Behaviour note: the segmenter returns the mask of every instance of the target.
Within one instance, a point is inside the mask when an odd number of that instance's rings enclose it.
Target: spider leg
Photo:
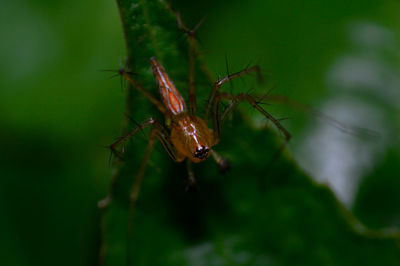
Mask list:
[[[151,127],[149,135],[146,149],[138,170],[135,176],[130,192],[129,215],[128,219],[127,256],[127,265],[131,265],[130,250],[131,252],[131,241],[133,229],[132,227],[134,208],[139,195],[140,189],[147,165],[157,137],[171,158],[175,161],[179,162],[183,160],[182,155],[178,154],[169,138],[168,132],[166,128],[154,118],[151,118],[140,124],[133,130],[110,145],[110,149],[120,160],[124,149],[125,142],[135,136],[139,132],[148,127]],[[111,184],[109,193],[107,197],[99,202],[99,208],[106,208],[112,199],[112,195],[114,186],[119,173],[115,173],[113,177]],[[117,150],[122,146],[122,152]]]
[[[233,110],[237,107],[239,103],[246,101],[262,114],[275,125],[280,132],[284,135],[285,140],[279,148],[272,157],[271,162],[270,160],[269,165],[273,163],[279,156],[291,138],[291,134],[285,129],[281,123],[265,110],[260,106],[253,96],[246,93],[242,93],[237,95],[233,95],[228,93],[224,93],[218,92],[213,104],[214,112],[213,122],[214,130],[214,137],[217,142],[220,138],[221,130],[221,126],[226,119]],[[221,112],[219,110],[219,106],[222,99],[230,100],[230,104]]]
[[[255,66],[250,67],[242,70],[238,72],[228,75],[214,83],[212,87],[211,91],[206,104],[204,114],[205,119],[208,119],[212,110],[213,106],[215,102],[215,99],[222,85],[234,79],[253,72],[256,72],[258,80],[262,80],[261,70],[259,66],[255,64]]]
[[[269,94],[261,95],[255,96],[257,103],[261,103],[264,100],[268,100],[282,104],[288,105],[293,108],[307,113],[317,118],[322,120],[331,126],[341,131],[341,132],[359,137],[366,137],[372,139],[377,139],[380,137],[379,133],[373,130],[365,128],[356,127],[343,123],[332,117],[306,104],[301,103],[291,99],[285,96],[275,94],[273,95]]]
[[[161,125],[158,121],[153,118],[151,118],[138,125],[137,127],[127,134],[121,137],[116,141],[109,146],[111,151],[118,159],[122,159],[122,157],[124,150],[124,146],[125,142],[134,137],[137,133],[150,126],[152,127],[149,138],[149,142],[152,141],[153,135],[157,137],[171,158],[175,161],[182,161],[183,159],[180,154],[177,153],[172,143],[170,142],[168,132],[165,127]],[[112,194],[115,184],[116,180],[118,177],[118,173],[113,175],[109,192],[108,196],[104,199],[99,202],[99,208],[105,208],[109,203],[112,199]],[[121,146],[120,150],[117,149]]]
[[[229,159],[223,157],[214,150],[212,148],[211,153],[212,155],[218,165],[218,169],[220,173],[225,173],[230,170],[231,166],[231,163]]]
[[[151,101],[165,116],[169,116],[169,114],[167,110],[161,102],[153,96],[146,90],[144,88],[139,82],[132,77],[131,73],[123,69],[120,69],[119,72],[124,79],[126,80],[135,88]]]
[[[196,36],[195,34],[198,28],[200,27],[204,20],[204,18],[200,20],[196,26],[192,29],[188,29],[184,24],[182,20],[179,12],[175,12],[177,18],[178,28],[187,34],[188,38],[189,46],[189,79],[188,90],[189,110],[189,114],[196,115],[197,106],[195,90],[195,59],[197,51],[196,42]]]
[[[153,118],[151,118],[141,124],[133,130],[110,145],[110,149],[115,153],[118,153],[117,148],[124,144],[128,140],[134,136],[140,131],[147,127],[151,126],[147,146],[138,170],[135,176],[130,192],[129,215],[128,219],[127,254],[127,265],[131,265],[130,250],[131,252],[131,241],[133,230],[132,225],[135,205],[139,195],[140,189],[147,165],[149,161],[157,137],[171,158],[175,161],[181,161],[183,158],[176,152],[172,143],[170,142],[167,130],[158,121]],[[112,197],[112,188],[105,202],[103,199],[102,203],[105,208],[104,204],[108,204]],[[117,175],[113,176],[112,187],[115,182]]]
[[[180,29],[187,34],[188,34],[189,38],[189,47],[190,51],[189,52],[193,54],[193,59],[194,61],[196,55],[200,65],[200,67],[208,79],[210,83],[214,83],[214,79],[212,74],[208,68],[203,57],[200,54],[198,46],[198,39],[195,33],[196,33],[204,21],[205,17],[202,18],[192,30],[188,29],[184,24],[181,18],[180,13],[174,10],[169,6],[170,10],[175,14],[177,19],[178,27]]]
[[[128,232],[127,239],[127,255],[126,259],[127,263],[126,265],[132,265],[131,258],[133,227],[134,208],[138,197],[141,185],[150,156],[153,149],[155,143],[155,139],[157,135],[157,127],[152,127],[149,136],[147,147],[138,171],[136,175],[130,191],[130,199],[129,212],[127,232]]]
[[[192,163],[188,158],[186,161],[186,165],[188,173],[188,180],[186,185],[185,190],[188,191],[196,186],[196,182],[193,169],[192,168]]]

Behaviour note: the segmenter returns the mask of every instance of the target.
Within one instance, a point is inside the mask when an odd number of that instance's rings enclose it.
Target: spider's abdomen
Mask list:
[[[212,132],[207,126],[205,122],[201,118],[194,116],[183,116],[182,118],[174,122],[171,129],[171,141],[175,147],[178,153],[182,154],[189,159],[194,162],[200,162],[208,158],[210,154],[211,148],[214,144]]]
[[[186,112],[186,106],[184,100],[179,92],[173,83],[170,79],[163,67],[154,57],[151,57],[151,63],[152,69],[159,86],[160,93],[164,104],[167,108],[173,115],[177,115],[181,113]]]

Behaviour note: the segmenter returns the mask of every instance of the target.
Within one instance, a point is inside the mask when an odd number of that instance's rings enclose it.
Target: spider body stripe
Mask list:
[[[185,102],[181,95],[175,86],[170,79],[168,75],[160,63],[152,56],[151,63],[152,69],[159,86],[161,96],[163,100],[164,104],[170,112],[174,115],[178,115],[178,114],[186,112],[186,107]]]

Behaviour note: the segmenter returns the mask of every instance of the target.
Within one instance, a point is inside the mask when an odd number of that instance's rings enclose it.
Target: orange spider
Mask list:
[[[136,134],[145,127],[152,126],[150,133],[146,151],[136,178],[138,180],[137,187],[133,186],[131,197],[136,198],[139,191],[140,184],[154,144],[155,136],[159,139],[165,149],[172,159],[177,162],[181,162],[187,158],[187,165],[190,185],[195,184],[194,174],[191,167],[191,163],[198,163],[207,159],[211,153],[219,166],[220,171],[224,172],[230,168],[230,164],[229,160],[223,158],[211,148],[220,141],[221,126],[226,118],[240,102],[245,101],[249,103],[277,126],[277,128],[285,135],[285,143],[287,143],[291,137],[288,131],[271,115],[260,106],[253,96],[246,93],[235,95],[219,91],[220,87],[231,80],[251,72],[256,72],[261,78],[259,66],[255,66],[227,76],[217,81],[212,88],[205,109],[205,115],[206,119],[212,114],[213,126],[213,130],[209,129],[205,121],[195,114],[196,110],[196,98],[193,85],[189,85],[189,111],[183,98],[171,80],[163,67],[157,59],[153,57],[150,60],[151,66],[159,87],[162,103],[142,87],[137,81],[133,79],[129,72],[122,69],[119,72],[130,84],[144,94],[166,117],[166,125],[164,126],[154,118],[150,118],[132,131],[119,139],[110,146],[111,150],[117,154],[117,147]],[[219,109],[221,99],[226,99],[231,102],[221,113]]]

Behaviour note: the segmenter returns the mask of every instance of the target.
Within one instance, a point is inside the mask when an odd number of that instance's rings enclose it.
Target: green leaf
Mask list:
[[[315,183],[312,179],[302,172],[288,154],[284,153],[273,165],[269,166],[270,159],[282,143],[282,139],[268,128],[256,128],[245,113],[236,112],[224,127],[221,141],[215,149],[232,161],[232,170],[226,175],[219,174],[215,163],[211,160],[195,165],[194,169],[198,184],[197,191],[185,191],[186,170],[185,165],[172,162],[160,144],[156,145],[146,172],[135,210],[133,225],[132,248],[127,250],[128,228],[129,192],[143,155],[147,137],[147,130],[135,137],[126,148],[123,162],[116,163],[113,184],[110,190],[112,200],[102,213],[102,248],[99,261],[104,265],[125,265],[128,257],[134,265],[400,265],[399,235],[387,235],[364,228],[343,207],[328,188]],[[164,1],[118,0],[126,41],[129,67],[139,82],[155,96],[158,92],[149,64],[150,57],[155,56],[164,64],[166,70],[185,96],[187,87],[188,59],[187,37],[178,29],[175,16]],[[127,88],[126,114],[139,123],[152,116],[163,119],[145,97],[132,88]],[[196,89],[199,96],[197,103],[201,106],[211,86],[198,59],[196,75]],[[130,130],[129,124],[123,131]]]

